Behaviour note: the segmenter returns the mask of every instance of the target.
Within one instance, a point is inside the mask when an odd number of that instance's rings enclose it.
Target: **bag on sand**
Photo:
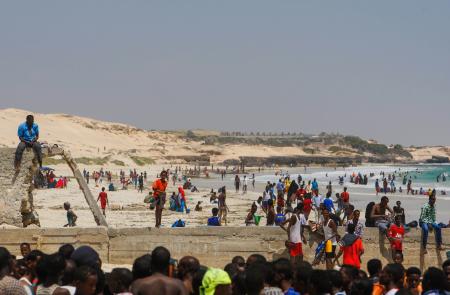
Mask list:
[[[148,203],[153,203],[154,199],[153,195],[149,194],[144,198],[144,203],[150,204]]]

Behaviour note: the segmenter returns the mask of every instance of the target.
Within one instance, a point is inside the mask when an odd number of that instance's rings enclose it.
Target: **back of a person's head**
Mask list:
[[[99,267],[100,267],[100,260],[98,252],[91,247],[86,245],[85,246],[81,246],[75,249],[71,256],[71,259],[76,263],[78,267],[84,266],[86,265],[94,268]]]
[[[130,270],[126,268],[114,268],[111,272],[109,278],[109,280],[114,281],[114,283],[109,285],[115,287],[110,291],[114,294],[127,292],[128,291],[130,286],[133,281],[133,276]]]
[[[331,294],[332,292],[332,286],[327,271],[323,270],[316,269],[311,272],[309,284],[310,289],[312,294]]]
[[[200,268],[195,272],[193,276],[192,281],[193,294],[195,295],[199,295],[200,293],[200,288],[202,285],[203,278],[208,269],[208,268],[204,266],[200,266]]]
[[[267,272],[267,268],[266,263],[256,262],[258,263],[253,263],[248,266],[245,272],[245,282],[246,290],[248,295],[256,295],[260,294],[260,291],[264,288],[264,284],[266,279]]]
[[[350,294],[355,295],[371,295],[373,290],[373,284],[371,280],[367,279],[358,279],[360,280],[356,280],[352,283],[351,288]]]
[[[378,259],[372,259],[367,262],[367,268],[370,277],[378,276],[379,274],[382,269],[382,264],[380,260]]]
[[[89,277],[90,276],[97,276],[97,271],[93,268],[89,266],[85,265],[84,266],[78,267],[75,269],[74,276],[74,282],[85,282]]]
[[[75,248],[70,244],[64,244],[59,248],[58,253],[64,257],[66,259],[70,259],[73,252],[74,252]]]
[[[59,279],[63,272],[65,268],[66,263],[64,258],[58,253],[53,253],[55,254],[45,255],[38,261],[36,271],[40,282],[49,282],[56,283]]]
[[[240,272],[239,267],[237,264],[233,263],[229,263],[224,267],[224,271],[228,273],[228,274],[231,279],[235,276]]]
[[[259,254],[252,254],[247,258],[247,262],[246,260],[247,267],[254,263],[263,263],[267,262],[266,258],[263,255]]]
[[[133,279],[136,280],[142,278],[147,277],[151,275],[151,265],[152,257],[150,254],[146,254],[142,256],[141,256],[136,259],[135,260],[132,267],[132,271]]]
[[[343,286],[343,281],[341,273],[338,271],[333,269],[331,270],[327,270],[327,274],[334,289],[335,287],[337,290],[341,290]]]
[[[295,270],[294,277],[294,282],[293,282],[297,290],[298,289],[304,289],[304,293],[305,292],[307,291],[311,273],[312,273],[313,268],[312,268],[311,264],[306,261],[300,261],[297,265]]]
[[[152,252],[151,257],[151,269],[153,273],[156,273],[167,274],[171,256],[169,250],[164,247],[160,246],[155,248]]]
[[[406,274],[407,276],[411,275],[415,275],[414,274],[419,276],[420,278],[421,274],[421,270],[419,268],[415,267],[410,267],[406,270]]]
[[[192,256],[185,256],[179,260],[178,267],[178,278],[181,279],[185,279],[188,275],[193,276],[193,274],[197,272],[200,267],[200,263],[198,259]]]
[[[435,267],[429,267],[425,272],[423,276],[422,285],[424,293],[425,292],[431,290],[446,290],[448,287],[448,283],[447,278],[443,271]]]
[[[446,268],[450,266],[450,259],[448,259],[443,263],[442,268],[445,272],[445,270]]]
[[[11,255],[9,251],[5,248],[4,247],[0,247],[0,271],[6,268],[9,268],[10,263],[11,259]]]
[[[404,269],[402,265],[395,263],[390,263],[385,266],[383,270],[385,272],[390,276],[392,283],[397,284],[398,284],[403,280],[404,274]]]
[[[241,256],[237,256],[233,257],[233,258],[231,262],[232,263],[236,264],[241,267],[244,266],[245,266],[245,259]]]
[[[347,230],[349,234],[354,234],[355,230],[355,224],[351,223],[349,225],[348,223]]]
[[[292,265],[290,261],[288,259],[284,258],[280,258],[273,262],[273,268],[275,273],[275,277],[277,277],[277,281],[281,280],[285,280],[290,281],[293,279],[293,274]]]
[[[349,278],[349,279],[353,281],[359,278],[359,269],[352,265],[344,264],[341,268],[341,272],[345,272],[345,273]]]

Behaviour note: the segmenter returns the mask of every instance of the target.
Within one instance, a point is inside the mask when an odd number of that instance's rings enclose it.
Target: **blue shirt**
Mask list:
[[[311,185],[312,185],[312,189],[314,190],[318,190],[318,185],[317,181],[313,181]]]
[[[333,200],[330,198],[325,198],[324,202],[323,200],[324,205],[329,212],[333,212],[334,207]]]
[[[39,134],[39,128],[37,124],[33,123],[31,130],[28,129],[28,125],[25,122],[18,126],[18,137],[23,139],[26,141],[30,142],[34,140]]]
[[[286,295],[300,295],[300,293],[295,291],[294,288],[290,287],[292,288],[290,288],[285,292],[283,293]]]
[[[210,226],[220,226],[219,219],[219,217],[218,216],[214,216],[209,218],[208,219],[207,225]]]

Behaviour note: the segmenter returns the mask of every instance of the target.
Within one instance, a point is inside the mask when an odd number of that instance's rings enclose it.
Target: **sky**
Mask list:
[[[45,1],[1,1],[0,6],[0,108],[14,107],[41,113],[65,113],[130,124],[144,129],[210,129],[232,131],[283,131],[311,133],[335,132],[375,139],[384,143],[400,143],[406,145],[450,145],[450,34],[450,1],[387,0],[321,1],[244,1],[240,0],[214,1]]]

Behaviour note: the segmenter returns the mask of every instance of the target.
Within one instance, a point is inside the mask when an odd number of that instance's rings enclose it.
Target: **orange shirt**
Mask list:
[[[157,178],[153,183],[152,188],[154,191],[154,195],[159,197],[160,191],[165,192],[165,191],[167,187],[168,183],[166,180],[165,182],[161,181],[161,179]]]
[[[384,294],[384,286],[382,285],[378,282],[373,285],[373,288],[372,295],[380,295]]]

